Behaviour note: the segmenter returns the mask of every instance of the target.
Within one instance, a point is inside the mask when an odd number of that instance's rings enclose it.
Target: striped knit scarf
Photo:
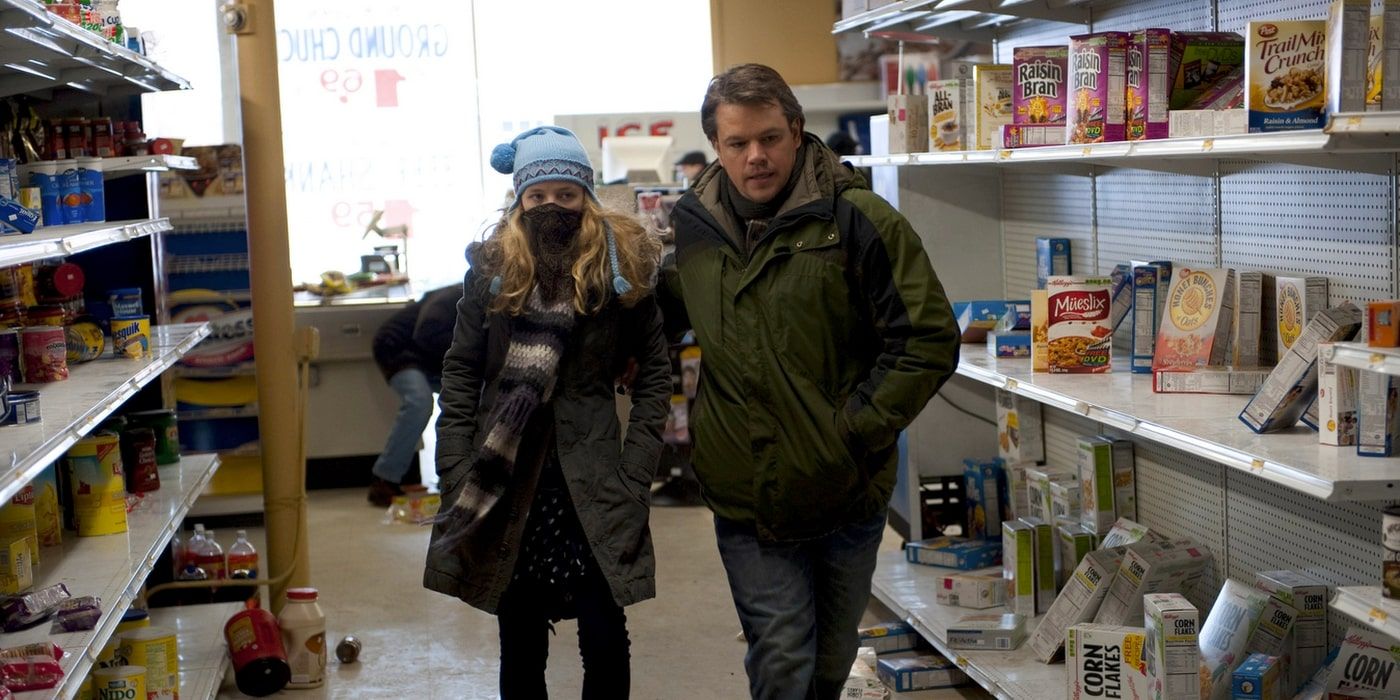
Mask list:
[[[527,423],[538,407],[548,402],[555,385],[558,369],[567,341],[576,321],[571,294],[560,288],[567,285],[543,285],[533,289],[522,312],[511,320],[511,338],[500,375],[496,400],[485,426],[488,432],[471,464],[466,466],[467,475],[458,495],[447,511],[437,517],[444,526],[435,546],[452,551],[472,533],[492,507],[504,494],[512,478],[518,449]]]

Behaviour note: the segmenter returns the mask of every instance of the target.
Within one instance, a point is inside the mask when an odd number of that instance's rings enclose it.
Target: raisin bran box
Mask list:
[[[1171,45],[1171,31],[1166,29],[1144,29],[1133,33],[1127,48],[1126,69],[1126,139],[1131,140],[1165,138],[1168,134],[1168,115],[1170,91],[1169,76]]]
[[[1324,124],[1326,68],[1327,62],[1325,20],[1253,21],[1248,23],[1248,59],[1246,63],[1246,92],[1245,101],[1250,133],[1321,128]]]
[[[1047,354],[1048,365],[1050,373],[1105,373],[1111,371],[1112,346],[1111,305],[1112,279],[1105,277],[1052,276],[1047,281],[1048,305]]]
[[[1067,126],[1067,142],[1080,144],[1124,140],[1126,136],[1124,102],[1126,94],[1126,57],[1129,34],[1125,32],[1105,32],[1072,36],[1070,47],[1070,87]]]
[[[1066,121],[1068,46],[1047,46],[1019,47],[1013,51],[1014,90],[1013,95],[1014,123],[1018,125],[1047,124],[1064,124]]]

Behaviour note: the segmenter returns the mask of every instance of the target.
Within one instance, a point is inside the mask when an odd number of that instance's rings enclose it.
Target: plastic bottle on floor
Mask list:
[[[325,617],[318,603],[318,591],[314,588],[290,588],[286,594],[287,600],[278,618],[288,662],[291,668],[291,678],[286,687],[290,689],[316,688],[324,684],[327,655],[325,639]]]

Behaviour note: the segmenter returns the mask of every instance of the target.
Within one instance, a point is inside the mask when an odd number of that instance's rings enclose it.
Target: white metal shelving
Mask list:
[[[0,237],[0,267],[9,266],[79,253],[111,244],[135,239],[171,230],[172,226],[168,218],[75,224],[43,227],[31,234],[14,234]]]
[[[1384,598],[1379,587],[1373,586],[1340,586],[1335,589],[1335,594],[1331,603],[1332,610],[1342,613],[1392,637],[1400,640],[1400,601]]]
[[[861,31],[870,34],[889,31],[905,34],[991,42],[996,36],[993,29],[1025,20],[1036,20],[1067,23],[1066,35],[1075,31],[1068,25],[1087,25],[1090,19],[1088,8],[1095,0],[1051,0],[1036,2],[1017,0],[898,0],[879,8],[847,17],[835,23],[833,33]]]
[[[198,170],[198,161],[194,157],[162,154],[103,158],[103,172],[105,177],[110,177],[116,175],[125,175],[137,172],[159,172],[173,170]]]
[[[1036,661],[1029,646],[1029,637],[1043,618],[1037,617],[1026,621],[1027,639],[1018,650],[1006,651],[956,651],[946,647],[947,627],[968,614],[987,612],[1007,612],[1004,607],[978,611],[936,603],[936,578],[956,570],[907,563],[903,551],[880,552],[872,584],[872,594],[912,627],[942,654],[952,660],[980,686],[1002,700],[1048,700],[1064,697],[1065,669],[1064,664],[1046,664]],[[1000,573],[999,569],[986,573]]]
[[[241,603],[234,602],[155,609],[150,611],[152,625],[172,630],[176,633],[179,656],[180,700],[212,700],[217,697],[223,680],[231,665],[223,632],[226,621],[244,607]]]
[[[1393,375],[1400,375],[1400,348],[1372,347],[1363,342],[1342,342],[1334,344],[1333,361],[1339,365],[1380,372]]]
[[[66,675],[57,689],[18,694],[18,698],[56,697],[65,699],[75,697],[102,647],[111,636],[185,515],[219,466],[218,455],[186,456],[180,463],[160,468],[161,489],[145,494],[128,516],[128,533],[96,537],[78,537],[70,531],[64,533],[65,541],[61,547],[43,549],[35,578],[36,588],[63,582],[73,596],[93,595],[102,599],[103,614],[95,629],[90,631],[50,635],[48,621],[25,631],[0,635],[0,646],[14,646],[51,640],[66,651],[60,662]]]
[[[0,466],[0,502],[6,501],[43,469],[143,387],[152,382],[209,334],[208,323],[159,326],[152,328],[152,357],[140,360],[120,359],[108,357],[72,367],[68,380],[42,385],[18,385],[40,390],[41,422],[0,428],[0,463],[8,461],[8,466]]]

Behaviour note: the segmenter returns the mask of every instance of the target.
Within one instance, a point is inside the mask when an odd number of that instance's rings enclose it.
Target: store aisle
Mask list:
[[[326,687],[309,691],[285,691],[275,696],[311,700],[326,698],[495,698],[498,651],[496,619],[461,603],[422,589],[420,581],[428,531],[419,527],[383,524],[381,512],[365,504],[362,489],[311,492],[309,510],[313,582],[321,591],[321,605],[327,617],[328,641],[332,645],[347,633],[361,638],[363,650],[359,664],[343,666],[331,658]],[[739,628],[714,542],[711,516],[705,508],[654,508],[651,522],[657,551],[659,598],[628,608],[633,660],[633,697],[643,700],[676,700],[748,697],[742,666],[744,644],[735,638]],[[548,675],[552,698],[579,698],[581,675],[575,624],[565,620],[552,640]],[[940,691],[895,696],[899,698],[941,698],[986,697],[980,693]],[[219,698],[243,698],[229,678]],[[885,546],[897,546],[894,534],[888,533]]]

